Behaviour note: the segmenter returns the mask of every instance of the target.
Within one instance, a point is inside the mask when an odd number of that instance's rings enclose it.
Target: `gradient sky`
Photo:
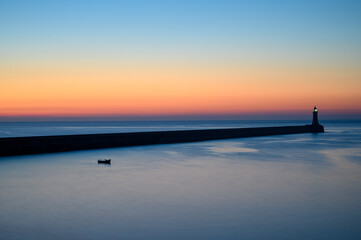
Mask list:
[[[289,111],[309,114],[315,104],[326,114],[348,113],[361,114],[361,1],[316,1],[268,1],[144,1],[74,0],[70,1],[0,0],[0,116],[41,116],[140,115],[144,116],[208,114],[212,115],[239,114],[285,113]]]

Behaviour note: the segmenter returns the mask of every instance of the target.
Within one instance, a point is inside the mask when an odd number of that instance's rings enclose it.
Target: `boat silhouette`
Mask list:
[[[98,164],[111,164],[111,159],[99,159],[98,162]]]

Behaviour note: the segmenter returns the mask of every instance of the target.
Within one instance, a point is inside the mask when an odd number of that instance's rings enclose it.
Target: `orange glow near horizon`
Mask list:
[[[317,105],[322,113],[348,113],[361,116],[361,30],[361,4],[355,1],[327,4],[310,1],[299,1],[286,4],[267,1],[170,1],[166,2],[132,1],[27,1],[2,0],[0,4],[0,117],[23,116],[139,116],[230,115],[273,113],[303,113]]]
[[[0,64],[0,116],[33,115],[163,115],[196,114],[228,114],[297,111],[303,111],[310,108],[315,104],[324,110],[335,111],[361,111],[361,70],[350,69],[345,67],[337,67],[333,68],[304,66],[300,67],[270,65],[234,64],[217,64],[155,63],[133,64],[129,63],[105,64],[70,64],[41,63],[37,64]]]

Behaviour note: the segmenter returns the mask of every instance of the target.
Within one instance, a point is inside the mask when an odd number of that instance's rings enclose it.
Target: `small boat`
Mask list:
[[[98,164],[111,164],[111,159],[99,159],[98,162]]]

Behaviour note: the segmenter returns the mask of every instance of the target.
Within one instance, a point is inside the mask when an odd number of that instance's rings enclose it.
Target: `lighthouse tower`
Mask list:
[[[313,118],[312,125],[314,126],[318,126],[319,125],[318,118],[318,111],[316,107],[316,105],[313,110]]]

